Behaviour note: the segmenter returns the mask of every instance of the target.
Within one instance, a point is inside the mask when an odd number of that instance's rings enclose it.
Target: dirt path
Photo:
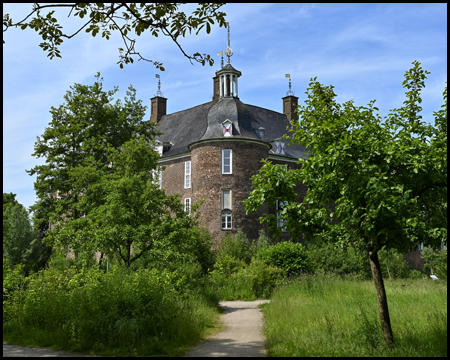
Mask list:
[[[258,300],[254,301],[228,301],[220,302],[220,304],[225,310],[221,317],[225,326],[225,330],[212,336],[193,348],[184,355],[187,357],[259,357],[266,356],[266,351],[264,347],[264,338],[262,333],[263,319],[262,314],[258,306],[263,303],[269,302],[269,300]]]
[[[3,357],[96,357],[96,355],[90,355],[75,353],[71,353],[64,351],[42,348],[34,348],[15,345],[3,344]]]

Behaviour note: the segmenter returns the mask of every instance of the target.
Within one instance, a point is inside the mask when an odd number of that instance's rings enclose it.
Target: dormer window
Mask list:
[[[222,123],[223,127],[223,135],[224,137],[228,137],[232,136],[232,123],[231,121],[227,119]]]
[[[163,154],[163,144],[161,142],[157,141],[156,143],[155,150],[161,157]]]
[[[276,154],[285,155],[286,155],[286,144],[285,142],[280,140],[276,140],[275,143],[275,149],[274,149]]]

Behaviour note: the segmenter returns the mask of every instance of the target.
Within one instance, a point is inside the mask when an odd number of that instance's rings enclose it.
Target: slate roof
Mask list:
[[[230,97],[221,97],[217,103],[210,102],[175,113],[162,116],[159,123],[159,129],[163,134],[155,139],[160,141],[173,144],[170,149],[163,154],[162,158],[189,152],[189,145],[201,140],[223,139],[222,123],[227,119],[233,123],[232,138],[238,138],[264,141],[274,145],[274,140],[280,138],[286,133],[289,122],[286,115],[281,113],[255,106],[242,103],[238,98]],[[298,159],[299,157],[306,158],[306,149],[300,145],[288,145],[286,151],[287,157]],[[265,134],[262,140],[256,131],[261,127],[265,127]],[[268,154],[276,154],[271,149]]]

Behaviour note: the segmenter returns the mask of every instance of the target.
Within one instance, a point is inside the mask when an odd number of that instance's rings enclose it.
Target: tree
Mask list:
[[[5,238],[7,237],[10,226],[9,220],[11,216],[8,210],[11,206],[18,204],[17,200],[15,198],[16,194],[10,193],[3,193],[3,246],[5,246]]]
[[[51,109],[52,120],[42,136],[36,138],[34,157],[45,157],[46,163],[42,165],[38,165],[27,171],[30,175],[38,175],[34,185],[38,200],[31,208],[35,213],[35,226],[45,232],[48,223],[55,224],[72,219],[78,219],[92,209],[95,204],[89,204],[90,208],[80,207],[79,197],[84,193],[89,184],[78,181],[71,175],[71,171],[79,166],[91,166],[101,172],[110,172],[115,170],[109,166],[108,148],[119,148],[137,134],[150,144],[156,132],[152,123],[142,121],[146,107],[142,105],[141,100],[137,101],[135,91],[131,86],[123,103],[119,100],[113,103],[113,95],[117,92],[118,88],[108,91],[103,90],[100,74],[98,73],[96,82],[91,86],[76,84],[64,96],[65,101],[63,105]]]
[[[4,201],[4,224],[6,214],[6,223],[8,230],[3,239],[3,257],[7,259],[10,266],[20,264],[24,265],[24,270],[26,275],[30,270],[38,270],[48,259],[48,254],[40,240],[39,235],[30,222],[28,213],[23,205],[19,204],[15,198],[15,193],[4,194],[4,200],[7,200],[6,205]]]
[[[135,48],[136,39],[132,39],[132,31],[137,37],[147,32],[156,37],[161,33],[171,39],[191,62],[193,60],[202,64],[208,63],[212,66],[214,61],[209,55],[197,53],[190,55],[186,54],[179,42],[180,36],[185,37],[187,31],[191,34],[193,30],[198,34],[204,27],[209,35],[212,26],[216,20],[220,28],[225,25],[225,13],[218,11],[224,4],[220,3],[199,3],[197,9],[188,16],[180,9],[182,4],[176,3],[113,3],[109,5],[102,3],[44,4],[35,3],[30,13],[23,19],[15,23],[8,13],[3,16],[3,33],[12,27],[19,27],[23,30],[29,28],[39,33],[43,41],[39,45],[43,50],[48,52],[48,56],[52,59],[61,55],[58,47],[63,43],[64,39],[71,39],[83,30],[94,37],[99,33],[108,41],[112,32],[118,32],[123,39],[125,50],[119,47],[119,59],[118,63],[122,69],[124,64],[133,63],[135,55],[140,60],[149,61],[161,70],[165,70],[162,63],[145,58]],[[63,33],[63,28],[54,16],[55,10],[63,7],[68,10],[68,17],[79,17],[84,23],[72,34]]]
[[[108,149],[112,172],[105,172],[91,164],[74,168],[70,172],[70,177],[80,184],[88,184],[83,195],[78,198],[80,209],[90,209],[84,217],[59,222],[48,236],[50,242],[69,246],[76,251],[100,251],[110,258],[115,258],[127,267],[133,262],[152,250],[157,242],[180,243],[186,233],[195,225],[195,219],[186,213],[178,196],[166,196],[153,175],[159,159],[158,153],[142,137],[132,139],[124,144],[121,149],[113,148]]]
[[[382,249],[396,249],[403,252],[413,248],[419,240],[426,245],[437,248],[447,240],[447,88],[444,92],[444,104],[440,110],[434,113],[435,121],[434,126],[424,123],[420,114],[421,92],[427,72],[422,69],[419,62],[415,61],[412,68],[406,72],[403,86],[407,89],[406,100],[401,108],[392,110],[383,120],[378,114],[373,100],[366,106],[356,107],[351,100],[341,105],[336,102],[333,86],[324,86],[312,78],[304,106],[298,106],[300,121],[291,123],[292,142],[306,146],[310,155],[306,160],[300,159],[301,169],[283,171],[281,167],[266,161],[258,174],[253,177],[253,191],[244,203],[247,211],[254,212],[266,202],[273,207],[277,199],[288,201],[279,215],[285,220],[285,226],[294,235],[304,234],[309,238],[315,238],[321,241],[332,241],[342,246],[353,246],[367,252],[376,289],[382,330],[386,344],[391,348],[394,342],[390,321],[385,290],[377,253]],[[298,195],[293,188],[299,181],[308,185],[308,192],[302,202],[296,202]],[[266,215],[259,219],[268,223],[272,232],[279,233],[276,215]]]

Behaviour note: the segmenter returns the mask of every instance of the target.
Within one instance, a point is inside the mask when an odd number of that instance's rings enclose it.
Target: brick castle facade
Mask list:
[[[274,163],[298,169],[297,159],[307,157],[305,148],[300,145],[288,145],[286,140],[282,139],[291,120],[297,118],[294,112],[298,104],[298,98],[291,94],[281,99],[282,113],[242,103],[238,96],[238,78],[243,74],[228,64],[218,71],[213,79],[213,101],[172,114],[166,114],[167,98],[156,96],[151,99],[151,122],[158,123],[159,129],[163,134],[157,138],[157,150],[160,154],[159,165],[166,167],[160,174],[160,183],[168,195],[179,193],[188,212],[190,206],[201,199],[204,201],[199,210],[201,224],[208,229],[214,239],[218,241],[227,233],[236,233],[240,228],[250,240],[257,238],[259,230],[263,228],[258,219],[264,212],[276,213],[277,209],[269,209],[268,204],[256,214],[246,214],[242,201],[248,197],[252,189],[251,177],[257,174],[262,165],[261,160],[268,158]],[[306,195],[306,185],[298,184],[297,191],[302,197]],[[285,233],[283,237],[287,239],[289,234]]]

